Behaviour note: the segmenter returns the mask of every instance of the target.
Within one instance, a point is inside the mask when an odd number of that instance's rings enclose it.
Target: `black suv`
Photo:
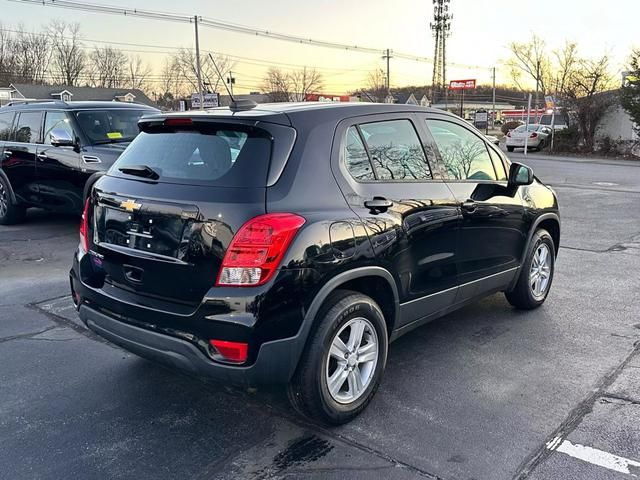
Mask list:
[[[86,202],[80,233],[81,241],[70,272],[72,295],[82,320],[96,333],[136,354],[229,383],[254,384],[267,382],[288,384],[289,397],[300,412],[329,423],[345,423],[363,410],[377,389],[386,363],[389,342],[419,326],[486,295],[502,291],[514,306],[528,310],[543,304],[551,286],[560,231],[556,194],[534,177],[530,167],[513,163],[465,121],[442,111],[405,105],[304,103],[267,105],[145,117],[138,123],[142,132],[107,173],[96,182]]]
[[[112,102],[17,101],[0,109],[0,224],[19,223],[25,216],[26,208],[36,206],[55,211],[81,213],[83,206],[83,192],[86,181],[94,173],[107,170],[138,133],[137,122],[142,115],[160,112],[146,105]]]

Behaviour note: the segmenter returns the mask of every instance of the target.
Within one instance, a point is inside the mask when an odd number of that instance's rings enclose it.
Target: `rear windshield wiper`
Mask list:
[[[133,165],[129,166],[124,166],[117,169],[126,174],[138,176],[155,180],[159,179],[160,177],[159,173],[150,167],[146,165]]]

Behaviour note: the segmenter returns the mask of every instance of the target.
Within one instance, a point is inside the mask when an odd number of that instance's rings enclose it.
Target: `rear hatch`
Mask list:
[[[94,266],[104,274],[105,287],[133,292],[144,305],[143,297],[164,302],[197,304],[214,284],[225,252],[236,231],[250,218],[265,213],[265,194],[274,137],[267,125],[260,126],[254,121],[252,125],[170,117],[178,121],[164,120],[141,122],[142,132],[94,188],[93,232],[90,247],[95,254]]]

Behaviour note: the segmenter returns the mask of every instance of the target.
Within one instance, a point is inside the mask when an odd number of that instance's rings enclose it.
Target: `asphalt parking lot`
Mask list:
[[[138,358],[93,336],[79,323],[68,295],[68,272],[71,256],[78,240],[77,218],[33,211],[24,225],[0,228],[0,479],[114,478],[196,479],[336,478],[543,479],[626,479],[640,476],[640,207],[640,163],[578,159],[562,160],[531,155],[525,160],[542,180],[554,186],[560,198],[563,232],[553,289],[544,307],[532,312],[517,312],[498,294],[425,326],[392,344],[386,373],[378,394],[364,414],[349,425],[329,430],[303,421],[293,414],[283,394],[276,388],[245,392],[186,376]]]

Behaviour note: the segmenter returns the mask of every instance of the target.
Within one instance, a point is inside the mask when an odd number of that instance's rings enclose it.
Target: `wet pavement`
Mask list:
[[[295,416],[278,387],[246,392],[188,376],[135,357],[89,333],[78,320],[68,295],[68,268],[77,240],[77,218],[32,211],[26,224],[0,229],[0,479],[62,478],[333,479],[399,479],[422,478],[461,479],[627,479],[640,474],[640,332],[640,163],[555,159],[531,154],[525,161],[559,193],[563,225],[562,242],[552,291],[545,306],[533,312],[515,312],[499,294],[420,328],[391,345],[387,370],[378,394],[364,414],[347,426],[327,429]]]

